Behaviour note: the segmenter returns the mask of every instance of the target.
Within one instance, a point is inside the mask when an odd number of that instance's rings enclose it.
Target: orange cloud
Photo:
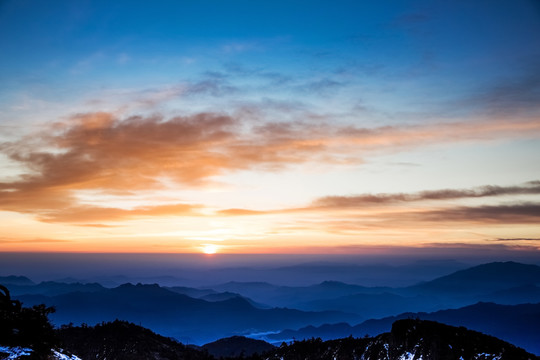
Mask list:
[[[217,214],[222,215],[230,216],[251,215],[262,215],[267,214],[270,212],[252,210],[244,209],[224,209],[226,210],[221,210],[217,211]]]
[[[446,123],[410,126],[387,126],[370,129],[316,122],[248,123],[224,114],[206,113],[164,119],[160,116],[119,118],[111,113],[97,112],[77,115],[66,121],[53,124],[48,130],[13,142],[0,144],[0,151],[28,170],[16,180],[0,182],[0,210],[30,213],[43,221],[95,222],[110,219],[124,219],[136,216],[159,216],[165,214],[194,214],[195,205],[186,205],[184,210],[149,208],[131,210],[82,206],[74,196],[76,190],[98,190],[108,193],[152,190],[163,187],[161,180],[165,178],[185,187],[196,187],[209,182],[214,177],[241,170],[275,171],[294,165],[308,162],[339,163],[360,163],[363,157],[379,152],[397,151],[404,148],[448,142],[519,137],[540,137],[540,124],[537,120],[515,122],[503,121],[460,123]],[[447,190],[409,195],[374,195],[355,197],[330,197],[317,200],[313,206],[354,206],[358,203],[401,201],[466,196],[490,196],[490,192],[505,191],[509,194],[516,191],[531,191],[539,186],[534,184],[525,189],[480,189],[468,194]],[[224,209],[222,215],[253,214],[253,210]]]
[[[237,216],[275,214],[288,214],[295,224],[294,231],[320,230],[335,234],[355,234],[390,229],[414,229],[453,226],[457,223],[473,225],[498,225],[535,224],[540,222],[540,203],[528,202],[523,203],[465,206],[447,202],[447,200],[454,200],[489,197],[494,198],[511,195],[540,195],[540,181],[532,181],[519,186],[485,186],[469,189],[448,189],[425,191],[414,193],[376,194],[366,194],[350,196],[330,196],[317,199],[308,207],[261,211],[245,209],[231,209],[219,211],[219,215]],[[283,226],[279,228],[287,231],[291,227]],[[428,201],[438,201],[430,205]]]
[[[90,223],[102,221],[119,221],[142,217],[163,216],[194,216],[199,215],[196,210],[202,206],[184,204],[176,204],[172,205],[166,205],[147,207],[141,207],[133,209],[129,209],[109,208],[94,206],[77,205],[66,208],[54,209],[44,213],[36,215],[39,220],[45,222],[59,222],[80,223],[88,222]],[[104,227],[104,224],[86,224],[86,226]]]
[[[71,241],[67,240],[54,239],[44,238],[33,238],[29,239],[27,238],[23,239],[7,238],[0,238],[0,244],[14,244],[41,243],[47,244],[48,243],[68,243]]]
[[[225,171],[256,168],[273,169],[309,161],[336,161],[345,155],[359,158],[365,150],[390,151],[406,146],[412,147],[424,144],[454,141],[461,139],[494,138],[520,135],[529,136],[533,134],[540,136],[540,124],[536,121],[514,123],[502,122],[436,124],[424,126],[384,127],[366,129],[347,126],[334,126],[322,123],[295,122],[291,123],[269,123],[248,128],[238,120],[226,115],[206,113],[166,120],[158,116],[144,118],[136,116],[121,120],[108,113],[91,113],[74,116],[70,121],[55,124],[49,133],[41,134],[15,142],[1,145],[0,149],[12,159],[27,167],[30,171],[18,181],[9,183],[0,183],[0,189],[70,188],[79,189],[139,189],[157,185],[156,178],[160,176],[170,177],[179,182],[193,186]]]

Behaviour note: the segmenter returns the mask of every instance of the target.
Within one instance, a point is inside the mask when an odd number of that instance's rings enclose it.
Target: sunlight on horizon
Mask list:
[[[212,255],[210,254],[215,254],[218,252],[219,248],[218,246],[211,244],[204,244],[202,248],[202,252],[205,254]]]

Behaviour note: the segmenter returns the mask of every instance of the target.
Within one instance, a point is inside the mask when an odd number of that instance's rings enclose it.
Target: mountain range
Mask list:
[[[537,359],[537,357],[525,351],[499,339],[460,327],[455,327],[429,321],[409,319],[396,321],[392,326],[391,331],[372,337],[357,338],[351,337],[326,341],[316,338],[300,341],[296,341],[289,345],[281,346],[272,352],[265,354],[265,359],[274,360],[295,360],[300,359],[323,360],[345,359],[382,360],[448,359],[457,360],[473,359],[478,360],[504,360]]]
[[[351,321],[358,319],[357,315],[334,311],[310,312],[283,308],[261,309],[255,307],[247,300],[238,296],[219,301],[206,301],[170,291],[157,285],[125,284],[115,288],[98,291],[76,291],[53,296],[37,295],[20,295],[15,297],[27,305],[35,305],[43,303],[56,308],[56,312],[50,316],[55,325],[72,323],[77,324],[92,324],[119,319],[135,322],[167,336],[174,337],[187,343],[199,344],[224,337],[251,332],[275,331],[286,328],[296,328],[311,324],[321,324],[330,322]]]
[[[318,327],[310,326],[296,330],[285,330],[279,333],[265,335],[260,337],[272,343],[278,344],[296,339],[308,339],[314,337],[326,340],[335,339],[352,335],[353,337],[374,336],[389,331],[395,321],[403,319],[415,319],[430,320],[456,326],[462,326],[494,336],[524,348],[533,353],[540,354],[540,304],[504,305],[489,303],[479,303],[458,309],[442,310],[430,313],[404,313],[397,316],[368,320],[360,324],[353,326],[346,323],[326,324]]]
[[[122,321],[116,321],[92,326],[64,326],[56,331],[64,354],[54,359],[91,360],[212,360],[216,359],[273,360],[298,360],[302,359],[323,360],[347,359],[382,360],[447,359],[456,360],[538,360],[539,358],[509,343],[493,337],[461,327],[455,327],[430,321],[409,319],[394,322],[390,331],[374,337],[355,338],[351,337],[325,341],[319,338],[297,341],[276,347],[264,342],[237,336],[216,341],[200,347],[187,346],[169,338],[164,337],[140,326]],[[25,359],[30,357],[24,354],[32,354],[32,349],[28,349],[21,355],[17,348],[0,346],[0,359]],[[54,355],[61,354],[54,349]]]
[[[540,272],[540,266],[508,262],[495,262],[460,270],[431,280],[402,287],[366,286],[331,280],[308,286],[288,286],[259,282],[230,282],[197,288],[184,286],[162,286],[155,284],[125,284],[110,288],[97,283],[46,281],[38,284],[23,276],[0,276],[0,284],[8,285],[13,297],[28,305],[44,304],[56,307],[56,312],[49,316],[56,326],[72,323],[93,325],[118,319],[142,325],[161,334],[191,344],[202,344],[226,337],[240,335],[277,342],[293,339],[305,339],[313,336],[330,339],[346,336],[374,336],[390,330],[391,324],[400,319],[415,318],[438,321],[452,325],[463,326],[490,334],[523,347],[529,351],[540,354]],[[369,274],[356,274],[361,277]]]

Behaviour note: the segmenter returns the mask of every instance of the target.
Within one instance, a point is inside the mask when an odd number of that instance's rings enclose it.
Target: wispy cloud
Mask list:
[[[0,244],[20,244],[33,243],[31,244],[42,243],[46,244],[49,243],[67,243],[71,241],[67,240],[58,239],[40,238],[35,238],[27,239],[29,238],[19,239],[11,238],[7,238],[3,237],[5,238],[0,238]]]
[[[429,200],[450,200],[470,198],[478,198],[511,195],[536,194],[540,194],[540,181],[532,181],[520,186],[509,186],[505,187],[492,185],[484,186],[472,189],[448,189],[424,191],[413,193],[375,194],[366,194],[354,196],[329,196],[320,198],[314,201],[313,206],[330,207],[361,207],[376,204],[385,204],[405,202],[415,202]]]
[[[540,238],[498,238],[494,240],[496,241],[507,242],[511,242],[515,241],[519,242],[523,241],[528,242],[535,242],[540,241]]]
[[[217,214],[222,215],[230,216],[247,215],[262,215],[267,214],[270,212],[252,210],[244,209],[236,209],[232,208],[234,209],[229,209],[221,210],[217,211]]]
[[[397,208],[389,207],[375,211],[368,210],[343,212],[328,212],[320,213],[327,216],[327,221],[322,223],[332,229],[342,231],[354,231],[380,229],[388,229],[388,223],[395,229],[414,229],[453,226],[457,224],[482,225],[488,225],[537,224],[540,220],[540,203],[521,203],[512,205],[494,205],[472,206],[447,205],[443,207],[423,208]]]
[[[449,189],[425,191],[413,193],[379,194],[367,194],[352,196],[330,196],[317,199],[306,207],[279,209],[263,211],[244,209],[229,209],[220,211],[218,215],[237,216],[250,216],[284,214],[295,219],[295,226],[300,227],[305,231],[312,231],[316,229],[332,234],[345,235],[401,230],[402,231],[422,231],[426,229],[454,228],[458,224],[466,227],[504,225],[528,225],[540,223],[540,203],[531,201],[496,204],[491,203],[473,206],[465,206],[455,201],[462,200],[486,198],[490,200],[521,195],[540,195],[540,181],[532,181],[518,186],[484,186],[471,189]]]
[[[77,190],[100,190],[107,192],[160,189],[164,178],[183,187],[194,188],[210,184],[216,177],[236,171],[251,170],[273,172],[310,162],[345,165],[362,163],[364,158],[379,154],[445,143],[465,142],[480,139],[485,141],[524,137],[540,137],[540,122],[526,120],[511,122],[444,123],[425,125],[366,128],[331,124],[326,121],[260,122],[218,113],[202,113],[165,119],[160,115],[120,118],[115,114],[104,112],[77,114],[66,121],[58,122],[41,132],[15,141],[0,144],[0,151],[26,170],[17,180],[0,182],[0,202],[2,210],[28,212],[45,221],[100,222],[105,218],[116,219],[163,214],[159,209],[138,209],[134,210],[91,208],[82,206],[73,196]],[[537,181],[520,186],[510,187],[488,186],[470,190],[451,190],[427,191],[414,194],[386,194],[326,197],[316,200],[311,207],[351,207],[377,203],[449,199],[538,193],[540,185]],[[171,211],[181,214],[193,213],[195,206],[189,205],[187,209]],[[223,212],[228,215],[239,214],[238,210]]]
[[[189,84],[184,91],[184,95],[196,95],[205,94],[213,96],[218,97],[235,93],[239,91],[238,88],[227,83],[224,79],[220,78],[210,78],[193,83]]]
[[[460,206],[452,208],[445,209],[403,213],[399,217],[403,219],[409,219],[418,222],[445,223],[459,222],[463,223],[502,224],[537,224],[540,220],[540,203],[523,203],[511,205],[490,205],[471,207]]]
[[[330,78],[323,78],[320,79],[309,81],[303,84],[301,84],[296,87],[299,91],[306,92],[312,94],[326,95],[330,93],[330,92],[334,93],[341,88],[342,88],[346,85],[344,83]]]
[[[39,220],[45,222],[56,222],[83,223],[82,225],[94,227],[109,227],[106,225],[93,223],[98,221],[114,222],[146,217],[183,216],[195,216],[200,215],[197,210],[202,206],[187,204],[173,204],[166,205],[139,207],[132,209],[108,208],[96,206],[82,205],[73,205],[67,208],[51,209],[36,216]],[[83,224],[89,222],[90,224]]]
[[[535,59],[533,64],[516,64],[519,71],[511,76],[500,78],[495,81],[478,89],[475,94],[462,101],[462,105],[479,109],[490,114],[514,115],[519,114],[538,115],[540,99],[540,67]]]

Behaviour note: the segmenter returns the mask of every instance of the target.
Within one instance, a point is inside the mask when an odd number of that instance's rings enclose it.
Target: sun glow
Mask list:
[[[218,251],[218,247],[216,245],[210,244],[205,244],[202,248],[203,253],[208,254],[214,254]]]

